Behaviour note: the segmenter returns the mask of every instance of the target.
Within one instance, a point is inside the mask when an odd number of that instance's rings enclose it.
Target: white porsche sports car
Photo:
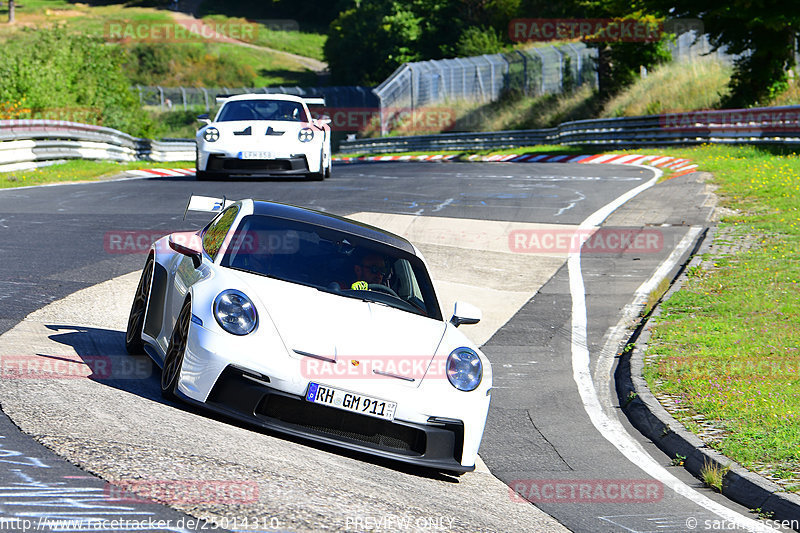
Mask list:
[[[209,224],[197,232],[176,232],[153,243],[134,298],[126,334],[126,347],[130,353],[146,353],[162,368],[161,389],[166,398],[177,398],[251,424],[329,444],[441,470],[464,472],[474,469],[490,401],[492,373],[489,361],[457,327],[461,324],[477,323],[482,315],[477,308],[459,301],[452,317],[445,321],[424,260],[417,248],[402,237],[345,218],[289,205],[251,200],[232,201],[193,196],[187,209],[218,212]]]
[[[196,137],[196,176],[198,180],[229,177],[253,177],[273,175],[304,175],[311,179],[322,180],[331,175],[331,136],[328,118],[314,119],[309,111],[308,102],[317,103],[317,99],[304,99],[298,96],[279,94],[243,94],[219,99],[223,104],[212,121],[205,114],[197,118],[207,124],[198,130]]]

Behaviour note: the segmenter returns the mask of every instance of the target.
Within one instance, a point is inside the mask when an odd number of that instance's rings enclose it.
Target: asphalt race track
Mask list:
[[[711,216],[704,187],[693,173],[646,188],[656,174],[649,168],[605,165],[468,163],[367,163],[335,166],[333,179],[323,182],[272,180],[199,183],[190,177],[124,180],[0,191],[0,252],[0,362],[29,357],[60,359],[123,356],[124,322],[146,248],[120,246],[119,236],[154,236],[201,226],[209,217],[183,213],[190,194],[275,200],[351,216],[409,236],[425,253],[443,302],[458,296],[483,308],[485,320],[466,333],[480,342],[493,364],[495,390],[480,455],[488,468],[456,477],[402,466],[255,431],[160,400],[157,371],[143,358],[135,358],[138,379],[10,379],[3,370],[0,386],[0,420],[0,520],[87,517],[171,520],[175,527],[141,526],[139,531],[196,530],[205,525],[186,523],[191,517],[208,518],[229,529],[300,531],[338,530],[367,531],[564,531],[525,498],[572,531],[680,531],[730,528],[746,510],[709,491],[637,434],[620,414],[612,380],[620,321],[636,292],[669,257],[672,275],[694,246]],[[166,501],[172,508],[125,496],[86,471],[136,491],[136,481],[235,483],[248,494],[236,499]],[[542,238],[574,231],[587,220],[605,226],[604,242],[582,250],[535,248]],[[620,248],[619,239],[635,231],[652,238]],[[616,199],[640,188],[640,193],[614,210]],[[81,467],[62,461],[48,447]]]

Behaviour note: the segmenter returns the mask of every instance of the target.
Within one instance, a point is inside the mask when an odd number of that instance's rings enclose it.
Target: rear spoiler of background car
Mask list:
[[[219,212],[235,202],[234,200],[230,200],[225,198],[218,198],[193,195],[190,198],[184,213],[184,220],[188,211],[193,211],[215,213]]]
[[[303,98],[304,102],[308,105],[320,105],[324,106],[326,105],[325,100],[324,98],[320,97],[316,97],[312,98]]]

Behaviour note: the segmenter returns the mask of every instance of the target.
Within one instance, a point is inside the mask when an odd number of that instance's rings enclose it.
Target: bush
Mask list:
[[[206,43],[136,43],[125,48],[126,53],[125,70],[134,84],[171,86],[250,87],[256,84],[257,73],[250,65],[240,64],[228,57],[210,52]]]
[[[493,28],[469,27],[462,33],[456,46],[456,55],[459,57],[466,57],[497,53],[502,51],[503,44],[498,34]]]
[[[118,47],[106,45],[101,39],[68,33],[63,27],[36,30],[24,29],[6,42],[0,60],[0,102],[24,102],[30,114],[19,118],[50,118],[92,123],[121,130],[132,135],[147,136],[152,132],[152,125],[141,109],[138,99],[131,90],[130,81],[122,71],[123,55]]]

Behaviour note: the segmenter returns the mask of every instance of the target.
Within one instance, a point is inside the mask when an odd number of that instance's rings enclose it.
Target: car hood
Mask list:
[[[365,301],[320,291],[314,288],[242,272],[235,273],[248,287],[245,292],[256,301],[258,306],[266,311],[292,357],[334,361],[338,364],[366,365],[400,378],[412,378],[419,383],[443,338],[446,328],[445,322],[417,315],[379,303]]]
[[[311,127],[311,123],[290,121],[254,120],[247,120],[245,121],[229,121],[212,123],[211,126],[215,127],[221,131],[230,132],[230,133],[244,131],[247,127],[251,128],[251,135],[255,135],[264,136],[268,129],[276,135],[282,132],[296,132],[305,127]]]

